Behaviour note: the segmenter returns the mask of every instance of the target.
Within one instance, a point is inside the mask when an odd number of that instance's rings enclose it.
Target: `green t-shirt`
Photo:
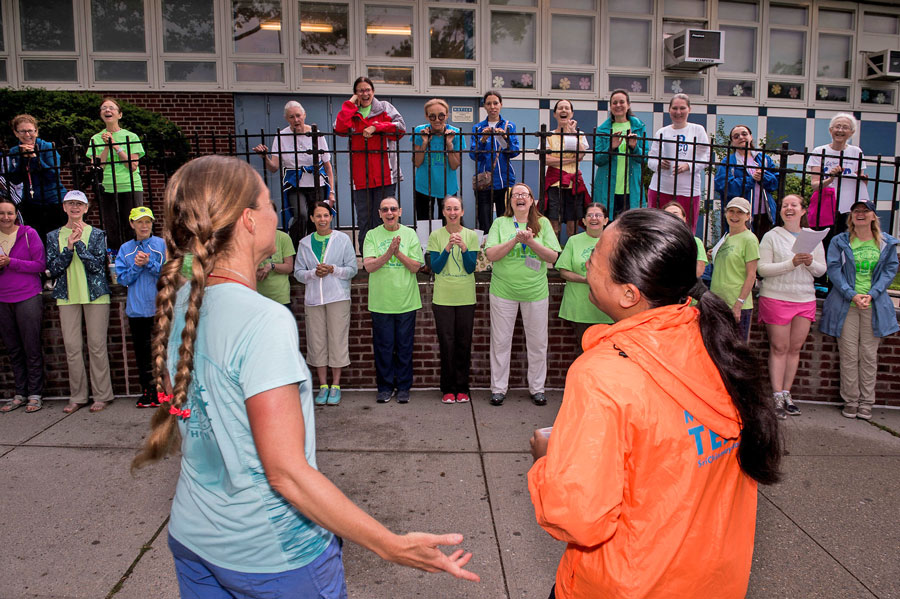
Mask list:
[[[416,277],[396,256],[392,256],[389,261],[380,268],[369,275],[368,304],[370,312],[388,314],[399,314],[420,309],[422,305]],[[363,252],[364,259],[370,257],[379,258],[385,253],[396,235],[401,237],[399,252],[411,259],[424,264],[423,252],[416,231],[402,224],[397,231],[389,231],[381,225],[366,234]]]
[[[867,295],[871,289],[872,279],[872,274],[880,257],[880,253],[878,245],[875,240],[860,241],[854,238],[849,245],[853,251],[856,271],[855,285],[854,287],[857,294]]]
[[[549,296],[547,277],[547,264],[541,260],[533,250],[527,247],[523,250],[522,244],[517,243],[508,254],[492,265],[492,274],[490,288],[490,293],[498,297],[514,301],[527,302],[539,301]],[[514,238],[517,230],[514,223],[514,217],[498,217],[492,224],[484,249],[502,244]],[[545,216],[539,219],[540,233],[535,237],[544,246],[557,252],[562,251],[549,221]],[[540,261],[540,268],[536,271],[526,265],[526,256]],[[527,227],[527,225],[520,223],[519,227]]]
[[[57,299],[57,306],[87,304],[110,304],[110,294],[104,294],[93,301],[89,300],[89,293],[84,265],[77,252],[73,248],[73,257],[66,272],[68,299]],[[59,250],[61,251],[67,247],[69,237],[73,230],[67,227],[61,227],[59,237]],[[85,224],[81,239],[87,246],[92,230],[92,226]]]
[[[129,163],[121,161],[118,153],[111,149],[107,156],[107,162],[104,166],[102,183],[103,189],[106,193],[139,191],[143,191],[142,181],[140,175],[139,169],[132,171],[129,167]],[[145,152],[137,135],[124,129],[112,133],[114,144],[120,145],[122,150],[131,155],[143,156]],[[101,155],[106,144],[102,138],[103,131],[93,135],[86,154],[88,158],[92,159]]]
[[[593,304],[589,298],[589,284],[566,281],[559,313],[560,318],[574,322],[583,323],[613,323],[612,319]],[[582,276],[586,276],[586,264],[599,238],[594,238],[584,232],[570,237],[556,264],[556,269],[564,269]]]
[[[364,107],[360,106],[358,110],[362,117],[364,118],[368,118],[372,108],[372,107],[371,103],[370,105]]]
[[[625,170],[626,166],[626,158],[624,155],[628,150],[627,142],[623,139],[616,151],[621,155],[616,158],[616,179],[615,194],[620,195],[625,194],[625,188],[627,175]],[[612,122],[612,133],[622,133],[624,137],[625,132],[631,129],[631,124],[628,120],[622,123]]]
[[[435,279],[433,295],[433,304],[449,306],[473,305],[476,299],[474,273],[467,273],[463,265],[463,254],[461,248],[453,246],[447,261],[440,273],[435,273]],[[445,226],[432,232],[428,239],[427,250],[431,252],[443,252],[449,241],[450,235]],[[478,237],[475,232],[464,227],[460,232],[463,242],[469,251],[478,251]]]
[[[697,255],[697,261],[705,263],[709,262],[707,255],[706,250],[701,239],[695,236],[695,240],[697,247],[698,254]]]
[[[257,282],[257,292],[281,304],[288,304],[290,300],[290,279],[288,274],[282,274],[272,270],[264,279]],[[277,264],[282,264],[286,257],[294,256],[296,252],[293,247],[292,241],[289,235],[277,229],[275,238],[276,250],[272,256],[259,265],[260,267],[268,263]]]
[[[312,250],[317,259],[321,263],[331,236],[330,234],[326,236],[320,236],[318,233],[314,232],[310,241]]]
[[[730,309],[737,300],[747,275],[746,264],[751,261],[759,259],[759,243],[752,231],[746,230],[736,235],[729,235],[719,248],[715,258],[710,290],[726,302]],[[752,309],[753,305],[752,292],[746,299],[741,309],[746,310]]]

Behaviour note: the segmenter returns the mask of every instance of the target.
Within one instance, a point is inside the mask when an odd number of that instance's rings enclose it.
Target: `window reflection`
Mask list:
[[[282,24],[281,4],[277,1],[255,0],[233,0],[232,7],[232,24],[234,51],[238,53],[270,53],[281,54],[282,48],[281,22]]]

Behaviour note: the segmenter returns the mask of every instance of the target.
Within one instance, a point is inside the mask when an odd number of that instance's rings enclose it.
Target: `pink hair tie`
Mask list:
[[[167,395],[161,392],[157,392],[159,393],[157,394],[159,403],[166,403],[171,402],[172,398],[173,400],[173,395]]]
[[[184,409],[177,408],[173,406],[169,408],[169,413],[177,416],[182,418],[186,420],[190,417],[191,410],[188,408]]]

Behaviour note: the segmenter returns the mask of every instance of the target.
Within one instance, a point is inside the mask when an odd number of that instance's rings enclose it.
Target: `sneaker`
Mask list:
[[[490,404],[494,406],[499,406],[503,405],[506,396],[502,393],[492,393],[490,400]]]
[[[405,404],[409,402],[410,398],[410,390],[398,390],[397,395],[397,402],[401,404]]]
[[[784,409],[787,414],[792,416],[796,416],[801,414],[801,410],[793,403],[791,395],[789,391],[783,391],[782,396],[784,400]]]
[[[872,416],[872,409],[871,405],[865,404],[867,405],[859,405],[857,412],[857,418],[865,420],[871,420]]]
[[[783,420],[787,418],[787,413],[785,407],[785,399],[783,393],[774,393],[773,396],[774,400],[775,414],[778,420]]]
[[[466,393],[459,393],[456,397],[456,402],[459,403],[466,403],[470,402],[470,398],[468,394]]]
[[[137,408],[147,408],[158,407],[159,403],[154,394],[151,393],[144,389],[141,396],[137,399],[135,404]]]
[[[393,395],[393,391],[379,391],[376,397],[376,402],[382,404],[389,403]]]
[[[546,406],[547,402],[545,395],[542,391],[537,393],[531,394],[531,399],[534,404],[538,406]]]
[[[450,393],[445,393],[447,394],[444,394],[441,401],[445,404],[451,404],[456,403],[456,397],[454,394]]]
[[[330,390],[327,401],[327,405],[338,405],[341,400],[341,390],[339,386],[335,386],[333,385]]]
[[[858,407],[855,405],[845,404],[842,410],[842,414],[844,417],[853,419],[857,418],[858,412]]]
[[[315,405],[325,405],[327,401],[329,394],[329,385],[321,385],[317,395],[314,400]]]

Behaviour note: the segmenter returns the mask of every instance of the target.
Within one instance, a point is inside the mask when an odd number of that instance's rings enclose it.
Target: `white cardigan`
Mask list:
[[[765,234],[760,244],[759,252],[758,273],[763,279],[759,296],[790,302],[807,302],[815,300],[814,278],[825,274],[827,266],[823,245],[819,243],[813,251],[813,261],[811,265],[794,266],[793,261],[794,253],[792,249],[796,237],[782,227],[776,227]]]

